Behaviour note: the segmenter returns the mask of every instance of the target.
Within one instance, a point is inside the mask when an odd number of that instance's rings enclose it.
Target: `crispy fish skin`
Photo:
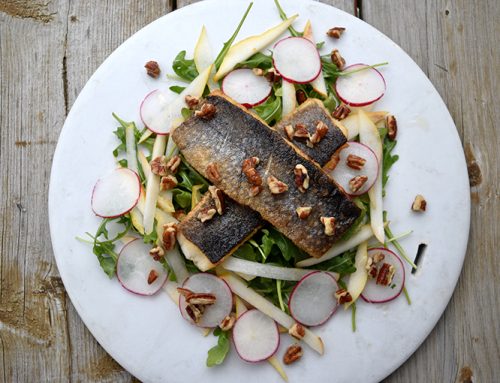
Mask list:
[[[288,140],[290,140],[285,131],[286,126],[291,125],[294,127],[298,124],[302,124],[306,126],[310,134],[314,133],[316,125],[320,121],[326,124],[328,128],[328,132],[322,140],[311,148],[306,144],[306,140],[294,139],[290,142],[294,145],[310,159],[315,162],[322,168],[330,162],[338,149],[347,142],[347,138],[340,127],[336,123],[320,100],[309,98],[294,111],[277,124],[274,128],[281,136]]]
[[[262,121],[252,115],[245,109],[219,92],[215,92],[206,98],[206,102],[215,106],[215,115],[208,120],[193,116],[178,127],[173,133],[173,138],[188,162],[198,171],[207,178],[207,165],[216,164],[221,178],[214,184],[237,202],[253,209],[302,249],[312,256],[319,257],[327,251],[354,222],[360,214],[360,210],[321,169],[303,156],[296,149]],[[242,163],[246,158],[257,156],[260,161],[257,169],[263,180],[263,189],[257,196],[251,197],[251,187],[242,171]],[[307,170],[310,180],[309,189],[304,193],[300,192],[295,183],[294,167],[301,163]],[[271,175],[288,185],[288,190],[280,195],[272,194],[266,184],[267,177]],[[336,221],[334,235],[326,235],[320,217],[334,217]],[[306,220],[299,219],[295,210],[302,206],[312,206],[312,212]]]
[[[215,204],[208,191],[202,199],[181,222],[178,226],[178,241],[186,258],[192,260],[200,270],[205,271],[214,267],[234,252],[237,248],[254,234],[262,226],[263,221],[258,213],[246,206],[236,203],[225,195],[224,202],[224,210],[222,215],[216,214],[209,221],[201,222],[198,215],[202,210],[215,209]]]

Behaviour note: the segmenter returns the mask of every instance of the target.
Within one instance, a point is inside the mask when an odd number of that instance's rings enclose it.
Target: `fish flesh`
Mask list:
[[[186,258],[191,260],[202,272],[211,269],[228,257],[243,243],[262,227],[263,221],[258,213],[246,206],[237,203],[227,196],[223,196],[223,214],[214,214],[212,218],[204,222],[199,219],[200,214],[216,208],[215,202],[208,191],[200,201],[179,224],[177,239]]]
[[[233,200],[254,210],[291,240],[300,248],[312,256],[319,257],[329,249],[355,221],[360,216],[360,210],[332,179],[295,147],[285,140],[260,119],[252,115],[244,108],[219,92],[215,92],[205,98],[205,104],[215,107],[215,113],[209,118],[196,113],[173,131],[172,137],[189,164],[208,179],[208,169],[216,165],[220,177],[212,182]],[[255,168],[261,177],[263,185],[261,192],[255,195],[253,186],[242,171],[243,161],[256,156],[260,162]],[[301,166],[307,174],[309,184],[307,190],[300,190],[296,183],[295,169],[297,165]],[[312,207],[311,211],[307,219],[299,218],[296,211],[300,207]],[[333,227],[326,228],[321,217],[332,218]],[[286,186],[286,190],[277,194],[273,187],[281,183]]]

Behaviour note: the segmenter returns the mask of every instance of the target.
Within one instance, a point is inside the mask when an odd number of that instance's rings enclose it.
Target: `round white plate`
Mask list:
[[[96,179],[116,167],[111,152],[118,142],[112,133],[117,125],[110,113],[115,112],[124,119],[139,121],[139,103],[145,94],[158,87],[165,89],[172,84],[164,80],[174,57],[181,50],[192,51],[203,23],[216,53],[232,33],[248,4],[246,0],[231,1],[214,0],[200,2],[167,15],[150,24],[122,44],[101,66],[90,79],[75,103],[64,125],[54,157],[50,186],[49,203],[51,237],[59,270],[67,291],[80,316],[98,341],[122,366],[144,382],[258,382],[281,381],[269,363],[254,365],[239,360],[233,349],[222,367],[206,368],[205,363],[207,350],[217,342],[212,335],[204,338],[199,331],[181,318],[177,308],[163,292],[151,297],[136,296],[123,289],[116,279],[110,280],[103,272],[89,246],[74,239],[86,231],[94,232],[99,222],[90,209],[91,192]],[[377,382],[388,375],[405,361],[417,348],[435,325],[448,303],[461,269],[468,237],[470,200],[465,161],[457,131],[444,103],[430,82],[416,64],[391,40],[364,22],[346,13],[314,1],[281,1],[288,15],[301,14],[295,26],[299,29],[311,18],[317,41],[325,40],[324,54],[337,45],[348,63],[391,63],[381,70],[387,82],[387,93],[375,108],[389,111],[397,115],[399,127],[397,151],[401,156],[391,172],[385,202],[395,235],[410,229],[414,232],[401,242],[412,258],[421,242],[429,245],[416,275],[408,272],[407,287],[413,302],[410,307],[402,296],[392,303],[379,305],[358,304],[356,333],[351,332],[350,312],[341,310],[325,325],[315,330],[323,339],[326,351],[322,358],[306,347],[303,360],[286,369],[291,381]],[[272,1],[256,0],[238,39],[261,32],[281,21]],[[157,59],[163,71],[161,81],[146,77],[143,66],[150,59]],[[428,202],[427,212],[418,215],[409,210],[415,194],[423,194]],[[348,28],[340,40],[330,40],[324,34],[327,29],[339,25]],[[289,337],[284,337],[278,356],[282,357]]]

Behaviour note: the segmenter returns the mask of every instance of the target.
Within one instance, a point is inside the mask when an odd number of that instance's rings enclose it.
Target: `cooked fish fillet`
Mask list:
[[[327,251],[332,245],[352,224],[360,214],[360,210],[319,167],[307,159],[295,148],[262,121],[252,115],[248,111],[225,96],[218,92],[207,97],[205,102],[215,106],[215,115],[211,118],[203,118],[195,115],[179,126],[173,133],[173,138],[188,162],[203,175],[208,178],[207,167],[217,166],[220,178],[213,183],[238,203],[249,206],[311,256],[319,257]],[[256,169],[263,178],[263,190],[257,195],[252,197],[251,186],[242,170],[243,161],[251,157],[258,157],[260,162]],[[295,184],[294,168],[300,164],[307,170],[310,185],[306,192],[302,193]],[[273,194],[265,183],[271,179],[271,175],[287,185],[288,190],[280,194]],[[335,230],[327,236],[320,217],[333,217],[335,221]],[[296,212],[297,207],[313,207],[308,219],[300,219]]]
[[[181,222],[178,226],[179,232],[177,238],[186,258],[192,260],[200,270],[205,271],[214,267],[234,252],[237,248],[254,234],[262,225],[263,221],[258,213],[246,206],[238,204],[226,196],[224,198],[224,210],[222,215],[216,214],[210,220],[203,222],[197,217],[201,212],[216,208],[215,203],[208,191],[200,202],[194,208]]]
[[[342,129],[336,123],[320,100],[309,98],[294,111],[277,124],[274,128],[281,136],[288,140],[310,159],[315,162],[321,167],[325,167],[332,159],[338,149],[348,141]],[[289,138],[284,127],[291,126],[294,128],[297,124],[302,124],[306,127],[310,134],[313,134],[319,121],[323,122],[328,128],[328,132],[321,140],[312,147],[308,146],[306,139]]]

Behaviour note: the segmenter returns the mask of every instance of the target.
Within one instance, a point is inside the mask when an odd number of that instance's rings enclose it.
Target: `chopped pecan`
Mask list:
[[[331,58],[332,62],[336,65],[339,70],[343,70],[343,69],[345,65],[345,59],[342,57],[337,49],[334,49],[331,53]]]
[[[362,175],[364,176],[356,176],[349,181],[349,186],[352,192],[356,192],[367,182],[368,178],[369,177]]]
[[[180,295],[184,296],[186,298],[193,293],[192,291],[186,288],[181,287],[177,287],[177,291],[178,291]]]
[[[290,124],[291,125],[286,125],[284,128],[284,130],[287,136],[290,141],[293,140],[294,135],[295,131],[294,127]]]
[[[307,96],[304,90],[300,89],[299,88],[296,92],[296,99],[298,104],[300,105],[306,101],[308,97]]]
[[[302,124],[303,123],[299,123],[295,125],[295,128],[293,137],[297,139],[308,139],[309,137],[309,133],[307,128],[306,125]]]
[[[340,289],[336,291],[335,296],[339,304],[347,303],[352,301],[352,297],[350,293],[345,289]]]
[[[297,164],[294,169],[295,180],[295,184],[299,190],[300,192],[305,193],[307,189],[308,189],[310,184],[310,180],[307,169],[306,169],[304,165],[300,164]]]
[[[412,208],[413,211],[421,212],[426,210],[426,201],[423,196],[419,194],[419,195],[416,196],[411,208]]]
[[[254,168],[260,163],[260,159],[258,157],[254,156],[244,160],[242,164],[242,169],[243,173],[246,169],[250,168]]]
[[[225,205],[224,202],[224,195],[222,191],[214,186],[209,186],[209,191],[211,196],[214,201],[218,215],[222,215],[224,210]]]
[[[168,171],[169,171],[174,174],[176,173],[181,163],[181,158],[177,155],[175,155],[169,160],[166,166],[167,166]]]
[[[169,175],[161,177],[160,182],[160,190],[170,190],[177,186],[178,183],[176,177],[172,175]]]
[[[318,143],[325,137],[328,132],[328,127],[324,122],[320,121],[318,121],[316,125],[315,131],[311,137],[310,138],[310,143],[314,145]]]
[[[298,323],[294,323],[290,328],[288,331],[289,334],[295,338],[299,340],[303,338],[305,335],[305,329],[302,325]]]
[[[167,165],[169,161],[168,160],[166,156],[160,156],[155,158],[150,162],[150,164],[151,170],[153,174],[160,176],[164,176],[168,175],[169,170]]]
[[[160,74],[160,69],[159,64],[155,61],[149,61],[145,64],[144,68],[145,66],[148,75],[153,78],[158,78]]]
[[[338,120],[346,119],[345,118],[349,115],[351,111],[349,107],[346,105],[342,103],[340,105],[336,107],[332,114],[332,117]]]
[[[205,306],[214,304],[216,301],[216,297],[214,294],[208,293],[190,293],[186,298],[186,302],[190,305],[194,305],[198,306],[201,305]]]
[[[356,170],[361,170],[362,168],[366,162],[367,161],[363,158],[353,154],[349,154],[347,157],[346,163],[348,167],[349,167]]]
[[[257,186],[252,186],[250,189],[250,196],[253,197],[257,196],[263,189],[261,184]]]
[[[258,76],[263,76],[264,74],[264,70],[260,68],[253,68],[252,70],[255,75]]]
[[[372,279],[376,279],[378,274],[378,270],[376,266],[374,265],[373,265],[368,268],[368,277]]]
[[[217,210],[212,208],[206,208],[204,209],[198,213],[197,217],[201,222],[205,222],[212,219],[217,212]]]
[[[333,217],[321,217],[320,220],[324,226],[324,231],[325,235],[329,236],[333,236],[335,233],[336,229],[335,225],[336,223],[336,219]]]
[[[186,105],[187,105],[190,110],[194,110],[198,105],[200,101],[199,98],[190,95],[186,95],[185,100]]]
[[[279,180],[275,177],[271,175],[270,174],[267,178],[267,184],[271,193],[274,194],[281,194],[287,191],[288,189],[288,185],[287,185],[283,182]]]
[[[385,120],[385,124],[387,129],[387,136],[389,140],[393,141],[396,139],[397,133],[397,123],[396,119],[394,115],[387,115]]]
[[[147,280],[148,285],[150,285],[156,281],[159,276],[158,272],[156,270],[152,269],[149,274]]]
[[[236,320],[235,316],[232,314],[227,316],[226,316],[219,325],[220,329],[223,331],[229,331],[233,327]]]
[[[377,279],[376,280],[376,284],[384,286],[389,286],[391,283],[393,279],[395,272],[395,267],[392,265],[387,263],[383,263],[378,273]]]
[[[171,250],[175,247],[176,241],[177,227],[176,223],[170,222],[172,223],[167,223],[163,225],[163,231],[162,238],[163,246],[167,252]]]
[[[333,27],[328,30],[326,34],[330,37],[337,39],[339,39],[345,30],[347,28],[343,27]]]
[[[301,358],[303,354],[302,347],[298,344],[291,344],[293,345],[289,346],[285,353],[283,358],[283,362],[287,365],[293,363]]]
[[[369,257],[373,259],[373,263],[377,264],[385,259],[385,255],[381,252],[378,252],[374,254],[369,256]]]
[[[202,317],[203,313],[204,313],[205,307],[204,305],[190,305],[188,304],[185,309],[188,315],[194,323],[198,323]]]
[[[221,180],[221,176],[219,171],[218,169],[218,165],[215,163],[209,163],[206,169],[206,173],[207,177],[212,183],[216,183],[220,181]]]
[[[270,68],[265,75],[266,79],[272,83],[279,81],[281,78],[280,74],[276,72],[277,71],[273,68]]]
[[[152,248],[149,252],[149,253],[153,258],[155,261],[159,261],[164,255],[164,250],[159,246]]]
[[[306,219],[310,216],[312,209],[312,207],[308,206],[306,207],[298,207],[296,210],[296,212],[299,218],[302,219]]]
[[[259,186],[262,185],[262,179],[260,175],[256,169],[255,168],[259,163],[260,161],[258,157],[251,157],[246,159],[245,159],[242,164],[242,171],[245,175],[246,176],[249,183],[255,186]]]
[[[213,118],[216,112],[216,109],[214,105],[209,103],[204,103],[199,110],[198,110],[194,113],[195,115],[196,116],[206,120]]]

